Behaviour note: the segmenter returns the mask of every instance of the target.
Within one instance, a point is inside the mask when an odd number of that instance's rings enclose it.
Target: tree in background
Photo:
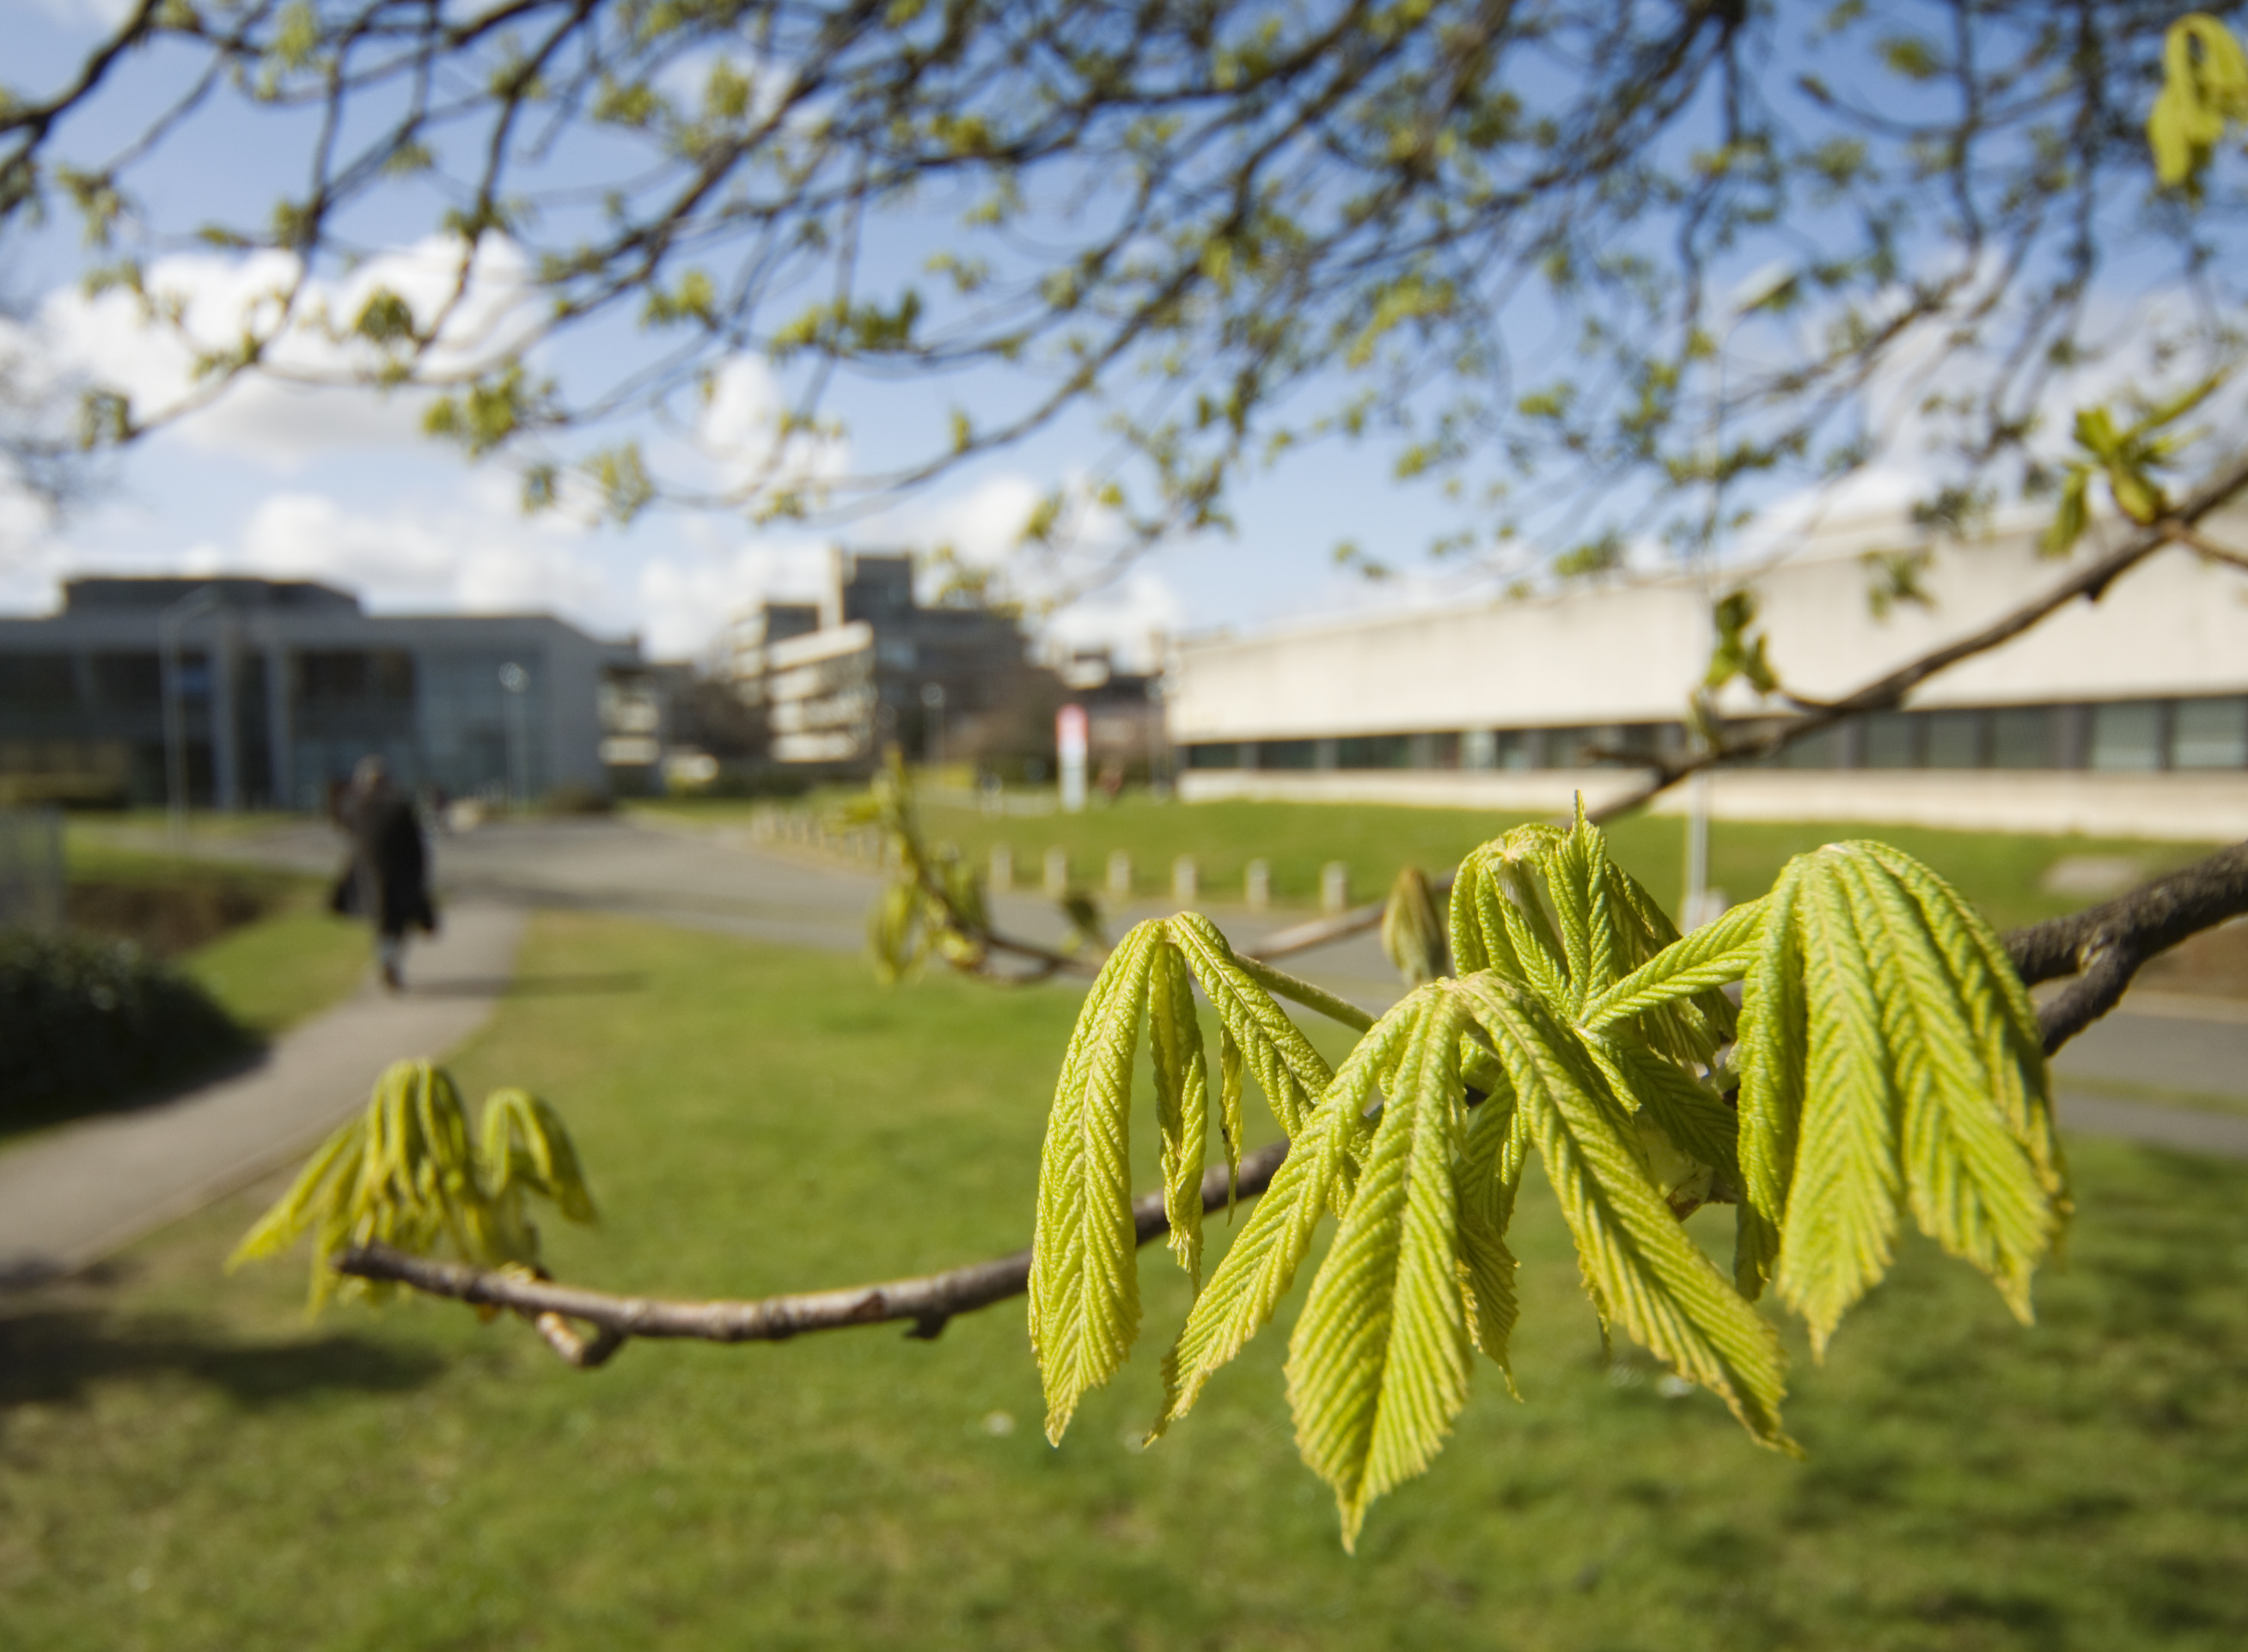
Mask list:
[[[789,0],[529,0],[433,6],[418,0],[140,0],[76,72],[0,106],[0,213],[12,233],[68,208],[99,252],[88,280],[131,292],[195,350],[197,382],[185,404],[144,406],[114,386],[86,389],[81,433],[95,446],[127,440],[248,372],[427,390],[433,432],[521,467],[527,498],[632,514],[661,502],[723,506],[757,518],[844,515],[1071,419],[1101,458],[1032,516],[1034,541],[1102,522],[1116,556],[1162,533],[1223,524],[1237,480],[1321,440],[1387,442],[1400,480],[1425,478],[1457,501],[1461,531],[1437,549],[1509,573],[1614,569],[1631,539],[1696,543],[1713,481],[1799,486],[1896,461],[1924,479],[1923,521],[1953,529],[2062,480],[2051,431],[2066,402],[2169,396],[2231,373],[2239,352],[2227,161],[2203,126],[2230,110],[2222,24],[2169,35],[2175,8],[2134,0],[1801,8],[1703,1],[1333,3]],[[285,134],[305,169],[278,199],[233,213],[140,194],[135,181],[200,121]],[[958,386],[958,403],[857,468],[833,468],[840,391],[936,378]],[[716,455],[696,447],[707,409],[745,359],[776,367],[785,395],[757,438]],[[232,251],[259,297],[235,311],[168,281],[161,255],[189,245]],[[2158,184],[2144,130],[2169,53],[2174,110]],[[1755,333],[1753,365],[1725,348],[1741,324]]]

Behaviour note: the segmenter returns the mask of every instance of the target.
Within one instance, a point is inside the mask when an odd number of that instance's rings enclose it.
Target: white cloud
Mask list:
[[[641,562],[633,595],[646,651],[652,659],[703,659],[726,627],[767,600],[811,601],[821,595],[831,573],[833,552],[825,541],[771,537],[727,548],[705,543],[682,554],[656,556]]]
[[[62,24],[88,28],[113,28],[128,16],[133,9],[132,0],[31,0],[31,6]]]
[[[415,245],[371,259],[340,280],[312,279],[298,285],[302,264],[291,255],[268,251],[241,257],[187,253],[155,261],[143,278],[151,304],[176,321],[152,320],[136,296],[116,289],[91,298],[73,287],[51,293],[41,311],[54,348],[68,368],[127,393],[141,422],[175,417],[178,438],[199,450],[245,457],[284,474],[322,454],[416,443],[427,393],[383,391],[352,381],[379,366],[379,352],[348,331],[372,295],[383,289],[405,299],[422,328],[443,323],[425,365],[436,372],[459,372],[496,360],[526,340],[531,317],[525,263],[518,249],[496,237],[481,243],[464,289],[460,242],[434,236]],[[264,358],[273,371],[243,376],[198,406],[209,387],[195,376],[196,354],[234,348],[246,330],[269,341]]]
[[[843,437],[804,431],[780,437],[780,423],[786,408],[779,384],[764,358],[735,355],[721,365],[713,375],[693,433],[693,447],[714,473],[716,488],[729,495],[792,489],[812,492],[842,476],[848,468],[851,447]]]
[[[1155,570],[1142,566],[1100,592],[1057,611],[1044,627],[1044,639],[1051,645],[1067,650],[1105,646],[1121,669],[1141,671],[1161,668],[1169,643],[1185,628],[1185,606],[1168,582]]]
[[[1038,506],[1043,490],[1029,478],[1017,474],[1002,474],[984,479],[963,492],[941,498],[908,500],[892,509],[869,528],[870,536],[892,536],[897,543],[929,554],[943,548],[970,567],[1010,570],[1018,586],[1035,580],[1037,571],[1021,543],[1022,531]]]
[[[449,499],[369,511],[353,509],[323,493],[286,491],[269,495],[254,509],[233,543],[200,542],[180,556],[179,566],[191,573],[240,572],[332,583],[363,596],[371,610],[556,612],[603,635],[629,628],[629,614],[601,565],[593,531],[556,516],[521,516],[496,479],[479,476]]]

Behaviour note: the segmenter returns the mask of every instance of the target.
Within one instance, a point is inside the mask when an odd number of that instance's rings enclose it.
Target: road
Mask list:
[[[613,912],[771,941],[848,952],[864,948],[865,917],[875,887],[872,873],[840,862],[750,844],[746,835],[657,828],[618,816],[497,824],[437,839],[434,850],[440,886],[451,896]],[[2072,1127],[2248,1159],[2248,1004],[2135,992],[2121,1008],[2073,1041],[2055,1062],[2062,1119]],[[1400,990],[1375,939],[1369,934],[1289,960],[1291,967],[1371,1009],[1387,1006]],[[339,862],[339,841],[326,826],[305,823],[257,834],[198,840],[197,850],[326,873]],[[1064,928],[1050,903],[1031,894],[997,897],[993,916],[1004,929],[1045,944],[1059,940]],[[1282,921],[1241,909],[1213,907],[1210,913],[1236,940],[1251,939]],[[1114,913],[1115,927],[1166,909],[1152,901]]]

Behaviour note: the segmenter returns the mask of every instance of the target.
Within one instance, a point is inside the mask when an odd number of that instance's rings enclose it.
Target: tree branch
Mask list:
[[[2066,991],[2040,1007],[2039,1021],[2048,1055],[2114,1007],[2140,966],[2194,934],[2248,911],[2248,843],[2242,843],[2100,906],[2011,932],[2004,942],[2025,985],[2074,974],[2079,979]]]
[[[573,1366],[597,1367],[627,1337],[700,1340],[724,1343],[786,1340],[801,1333],[911,1321],[914,1338],[935,1339],[953,1314],[973,1311],[1020,1294],[1027,1287],[1031,1261],[1029,1250],[946,1272],[869,1285],[745,1300],[687,1301],[618,1295],[554,1283],[517,1272],[497,1272],[409,1254],[377,1243],[338,1253],[330,1264],[337,1272],[365,1280],[402,1284],[422,1293],[533,1318],[545,1338]],[[1243,1156],[1231,1187],[1223,1165],[1204,1175],[1201,1191],[1206,1212],[1223,1212],[1230,1197],[1249,1198],[1264,1191],[1287,1154],[1283,1141]],[[1142,1194],[1132,1205],[1138,1243],[1143,1246],[1168,1231],[1162,1194]],[[580,1340],[565,1320],[596,1327],[596,1336]]]
[[[681,1300],[621,1296],[563,1285],[517,1272],[493,1272],[368,1244],[338,1253],[330,1264],[338,1273],[517,1314],[531,1321],[560,1356],[580,1369],[599,1367],[632,1336],[730,1342],[786,1340],[802,1333],[909,1321],[914,1338],[934,1339],[951,1316],[1007,1300],[1026,1290],[1031,1262],[1029,1250],[946,1272],[869,1285],[750,1300]],[[2048,1055],[2114,1006],[2139,966],[2190,936],[2248,911],[2248,842],[2102,905],[2012,932],[2003,941],[2025,984],[2080,973],[2078,983],[2039,1011]],[[1289,1150],[1283,1141],[1243,1156],[1232,1186],[1223,1166],[1207,1172],[1200,1188],[1205,1212],[1222,1212],[1230,1198],[1251,1198],[1265,1190]],[[1143,1246],[1168,1231],[1161,1191],[1141,1195],[1132,1205],[1137,1243]],[[590,1337],[576,1331],[578,1323],[595,1328]]]
[[[2248,454],[2241,454],[2189,495],[2169,517],[2141,529],[2053,588],[1968,636],[1929,652],[1818,710],[1750,740],[1728,744],[1679,760],[1659,761],[1648,782],[1588,814],[1599,824],[1635,810],[1687,777],[1722,763],[1767,758],[1799,741],[1857,716],[1896,708],[1919,686],[1955,665],[1999,646],[2017,638],[2078,597],[2096,602],[2116,578],[2167,544],[2182,542],[2203,555],[2216,555],[2191,528],[2248,486]]]
[[[1724,763],[1765,759],[1801,740],[1857,716],[1894,709],[1915,689],[1949,667],[2009,642],[2079,597],[2096,601],[2114,579],[2168,543],[2180,543],[2206,557],[2248,569],[2248,557],[2212,543],[2193,525],[2248,486],[2248,454],[2243,454],[2182,502],[2176,511],[2146,528],[2053,588],[1978,631],[1907,663],[1837,700],[1813,700],[1786,696],[1805,715],[1756,737],[1673,761],[1659,761],[1647,783],[1587,813],[1593,823],[1601,824],[1634,811],[1692,775]],[[1387,902],[1375,900],[1330,918],[1294,926],[1240,950],[1243,956],[1271,959],[1324,945],[1372,929],[1381,923]]]
[[[2161,520],[2155,525],[2167,531],[2173,540],[2187,546],[2206,559],[2226,564],[2243,570],[2248,570],[2248,555],[2219,544],[2210,539],[2191,524],[2170,517]]]

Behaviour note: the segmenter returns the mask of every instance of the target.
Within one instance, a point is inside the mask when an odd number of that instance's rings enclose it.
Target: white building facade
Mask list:
[[[1680,578],[1290,627],[1252,637],[1188,640],[1173,659],[1168,704],[1182,796],[1388,801],[1544,814],[1622,794],[1643,776],[1628,756],[1681,749],[1683,707],[1710,655],[1709,604],[1699,586]],[[2077,602],[2012,642],[1935,678],[1899,713],[1862,719],[1792,747],[1770,765],[1724,769],[1713,781],[1713,809],[1723,817],[1874,822],[2212,840],[2248,837],[2248,575],[2172,547],[2115,581],[2097,604]],[[1935,551],[1923,582],[1934,605],[1895,604],[1882,617],[1869,604],[1867,552],[1909,541],[1874,528],[1830,534],[1804,556],[1748,577],[1783,685],[1805,700],[1833,699],[1998,618],[2099,553],[2090,539],[2069,563],[2042,557],[2030,527]],[[1735,686],[1724,705],[1732,717],[1785,716]],[[2248,520],[2213,523],[2219,540],[2248,547]],[[1685,807],[1676,790],[1657,809]]]

